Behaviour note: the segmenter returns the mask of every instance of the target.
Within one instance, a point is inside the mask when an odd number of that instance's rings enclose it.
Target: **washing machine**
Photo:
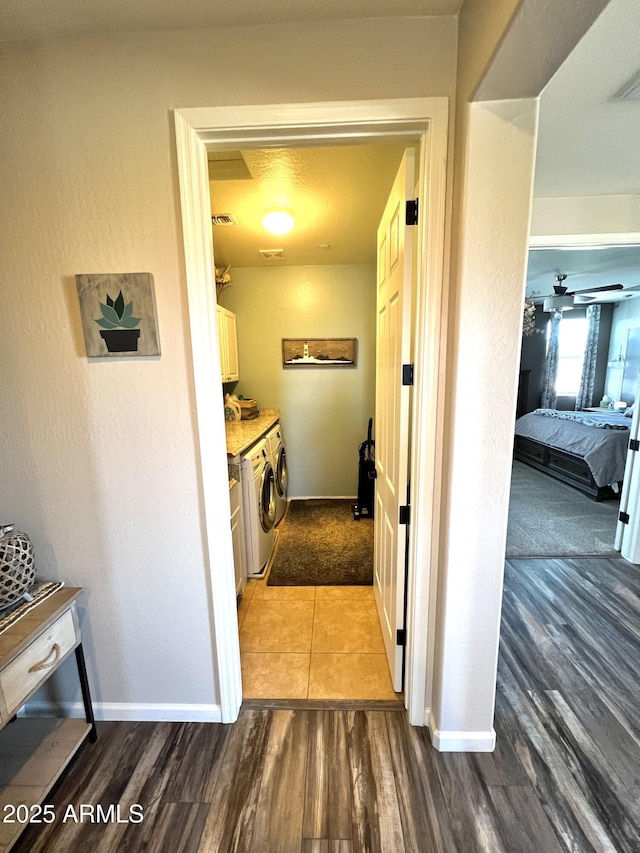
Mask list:
[[[270,458],[274,473],[275,485],[276,513],[275,520],[276,524],[280,521],[285,512],[287,503],[287,493],[288,481],[286,455],[282,434],[282,428],[278,422],[267,434],[266,439]]]
[[[276,497],[274,470],[269,457],[265,438],[246,451],[242,456],[241,471],[243,498],[245,535],[248,577],[254,577],[263,574],[275,547],[275,537]]]

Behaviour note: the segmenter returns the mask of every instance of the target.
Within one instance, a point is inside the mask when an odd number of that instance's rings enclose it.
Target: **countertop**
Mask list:
[[[237,456],[259,440],[279,419],[279,409],[261,409],[258,417],[250,420],[230,421],[225,421],[227,452],[228,456]]]

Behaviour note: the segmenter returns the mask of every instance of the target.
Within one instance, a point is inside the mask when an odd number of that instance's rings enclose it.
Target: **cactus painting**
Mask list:
[[[99,305],[103,317],[94,320],[101,328],[100,335],[104,340],[109,352],[129,353],[137,351],[140,334],[140,329],[136,328],[141,323],[141,318],[133,316],[133,301],[126,303],[121,289],[115,301],[107,294],[105,303]]]
[[[126,274],[76,275],[76,282],[80,304],[86,348],[88,357],[115,356],[160,355],[152,276],[148,273],[130,273]]]

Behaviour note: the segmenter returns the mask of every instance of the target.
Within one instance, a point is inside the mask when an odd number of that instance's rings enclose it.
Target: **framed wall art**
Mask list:
[[[159,336],[156,313],[153,277],[151,273],[122,273],[118,274],[76,274],[76,281],[86,349],[88,358],[114,356],[160,356]]]
[[[357,360],[357,338],[328,338],[310,339],[282,339],[282,355],[283,367],[314,366],[356,366]]]

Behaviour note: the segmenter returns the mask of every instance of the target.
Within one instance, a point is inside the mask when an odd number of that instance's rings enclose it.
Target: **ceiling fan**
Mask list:
[[[625,289],[622,283],[616,283],[579,291],[571,291],[563,284],[568,275],[560,274],[555,276],[557,284],[553,286],[553,294],[538,298],[543,304],[543,311],[548,312],[556,310],[570,310],[576,306],[616,300],[620,298],[614,293]],[[628,288],[628,291],[640,291],[640,286]]]

